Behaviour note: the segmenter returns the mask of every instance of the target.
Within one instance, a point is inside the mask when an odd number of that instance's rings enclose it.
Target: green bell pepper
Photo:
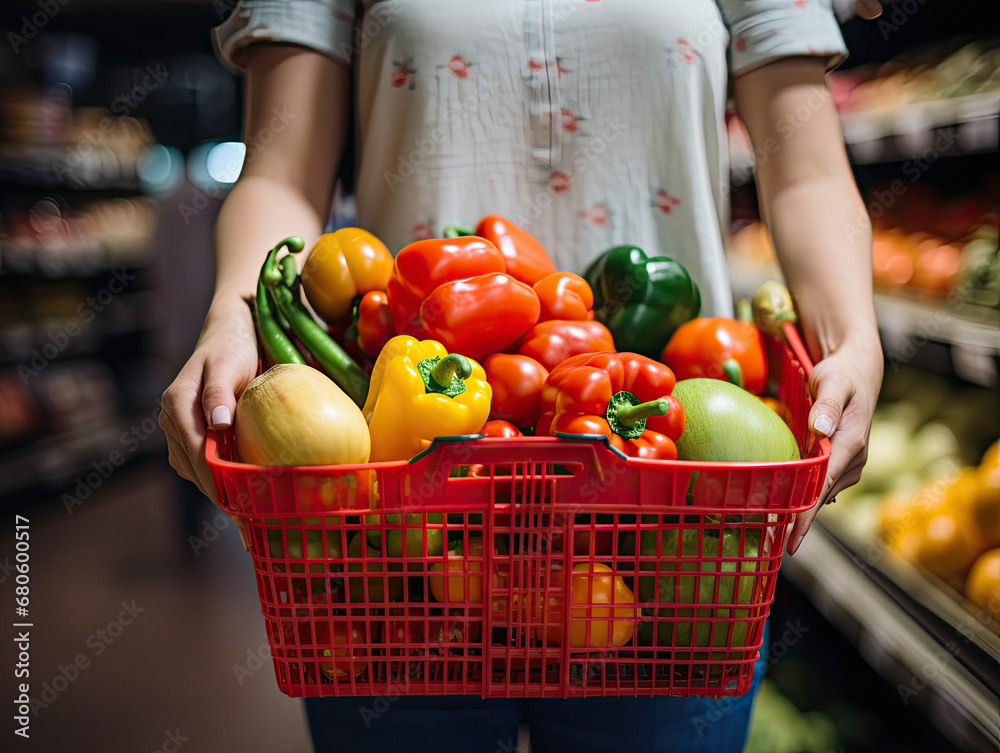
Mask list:
[[[699,315],[701,303],[700,291],[682,264],[666,256],[649,258],[640,248],[626,245],[610,249],[597,258],[583,275],[593,290],[595,318],[605,324],[611,332],[618,352],[633,352],[657,359],[677,327]]]

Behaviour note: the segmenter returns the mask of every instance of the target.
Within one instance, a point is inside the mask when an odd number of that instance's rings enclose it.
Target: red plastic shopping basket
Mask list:
[[[628,695],[725,696],[747,691],[773,594],[787,526],[793,516],[815,504],[826,471],[830,443],[815,440],[805,426],[811,401],[806,381],[807,356],[793,328],[787,330],[795,355],[775,338],[765,338],[771,373],[804,459],[780,464],[675,462],[627,458],[596,437],[445,438],[411,461],[359,465],[268,468],[239,463],[232,431],[209,432],[207,455],[224,509],[245,523],[278,684],[289,697],[322,696],[475,694],[485,697],[554,697]]]

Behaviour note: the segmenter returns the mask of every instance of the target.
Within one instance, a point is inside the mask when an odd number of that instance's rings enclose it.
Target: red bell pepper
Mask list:
[[[593,321],[551,320],[537,324],[524,337],[518,352],[523,355],[533,358],[550,371],[559,365],[568,358],[581,354],[603,352],[615,353],[615,347],[610,331],[601,323]]]
[[[387,285],[388,302],[396,334],[410,334],[425,339],[420,331],[420,308],[425,299],[441,284],[492,273],[506,272],[504,257],[489,241],[472,236],[447,239],[431,239],[414,242],[403,248],[396,256],[392,274]]]
[[[616,448],[630,456],[659,459],[677,459],[675,441],[683,431],[684,419],[682,406],[671,394],[676,381],[670,369],[653,360],[634,353],[588,353],[570,358],[551,372],[542,391],[541,402],[542,414],[535,432],[540,435],[553,435],[559,432],[606,435]]]
[[[540,243],[526,231],[508,220],[498,215],[487,215],[480,220],[475,231],[476,235],[489,241],[502,252],[507,264],[507,272],[514,278],[531,286],[543,278],[556,272],[555,266]]]
[[[540,414],[539,399],[541,390],[549,373],[547,369],[533,358],[517,354],[498,353],[488,357],[483,365],[486,372],[487,380],[493,390],[490,416],[494,418],[509,421],[516,426],[531,427],[537,422]]]
[[[440,285],[425,299],[420,308],[421,325],[429,338],[441,342],[450,353],[458,353],[481,362],[490,355],[503,350],[515,342],[534,326],[539,314],[538,298],[530,287],[505,274],[494,272]]]
[[[660,360],[673,370],[677,379],[710,378],[728,381],[756,395],[764,390],[767,372],[762,333],[749,318],[748,307],[741,305],[741,320],[736,320],[720,317],[694,319],[680,326],[663,349]]]
[[[356,342],[361,351],[371,358],[376,358],[387,341],[395,335],[392,319],[388,304],[387,294],[382,291],[368,291],[361,299],[357,307],[355,326],[357,334]]]
[[[538,296],[541,304],[540,322],[552,320],[590,320],[594,318],[593,305],[594,300],[593,293],[589,285],[581,276],[568,272],[558,272],[541,279],[532,286]]]

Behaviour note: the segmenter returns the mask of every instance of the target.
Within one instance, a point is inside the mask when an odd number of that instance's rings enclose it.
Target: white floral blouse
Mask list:
[[[728,223],[728,160],[724,114],[729,70],[740,73],[786,55],[820,55],[835,63],[847,52],[828,0],[371,0],[356,8],[354,0],[244,0],[215,32],[221,58],[237,68],[240,48],[264,40],[307,46],[354,68],[359,149],[356,188],[357,223],[380,236],[394,252],[413,240],[436,235],[449,223],[473,224],[484,214],[499,213],[522,225],[540,240],[560,268],[579,272],[606,248],[625,243],[641,246],[649,256],[666,254],[684,263],[702,291],[704,315],[728,315],[733,307],[723,249]]]

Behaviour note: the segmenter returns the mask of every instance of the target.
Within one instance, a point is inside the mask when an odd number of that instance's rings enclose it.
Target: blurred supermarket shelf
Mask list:
[[[1000,151],[1000,91],[932,101],[915,102],[902,106],[841,113],[843,134],[853,160],[857,164],[924,159],[931,163],[939,157]]]
[[[840,113],[840,118],[844,137],[853,163],[859,165],[914,160],[911,170],[918,177],[932,163],[942,157],[994,153],[1000,151],[1000,91],[938,100],[915,102],[903,105]],[[728,124],[730,151],[730,171],[733,184],[739,186],[749,183],[753,178],[754,158],[748,136],[739,120],[733,118]]]
[[[930,342],[947,346],[951,357],[950,366],[959,377],[981,386],[992,387],[998,385],[997,360],[1000,355],[1000,310],[959,302],[950,306],[939,300],[900,292],[875,294],[875,309],[887,357],[896,357],[899,363],[922,362],[920,355]],[[734,295],[736,299],[751,297],[762,282],[771,279],[783,279],[777,266],[750,263],[736,255],[730,255],[729,262]]]
[[[99,425],[89,426],[85,429],[58,437],[44,438],[26,447],[0,456],[0,507],[12,509],[39,495],[63,492],[82,503],[118,468],[161,449],[166,442],[151,412]]]
[[[963,750],[995,751],[1000,745],[1000,637],[958,606],[944,607],[932,593],[932,585],[921,586],[912,579],[902,585],[886,575],[881,560],[878,567],[846,545],[826,526],[816,523],[795,556],[786,558],[781,571],[811,598],[821,613],[849,639],[868,663],[899,692],[901,700],[923,709],[934,724]]]

